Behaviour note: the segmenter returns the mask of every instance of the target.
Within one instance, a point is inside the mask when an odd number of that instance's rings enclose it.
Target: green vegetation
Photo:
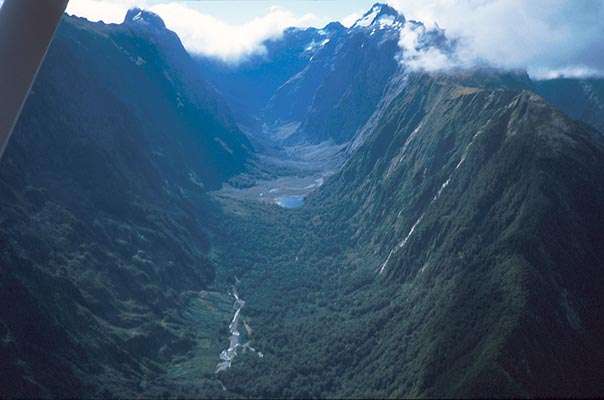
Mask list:
[[[604,177],[599,167],[604,161],[604,147],[596,133],[578,126],[530,92],[486,89],[457,85],[448,78],[418,77],[385,113],[379,127],[339,173],[308,199],[306,207],[286,212],[275,207],[224,202],[227,213],[215,239],[224,250],[219,270],[232,270],[242,281],[241,293],[247,302],[245,313],[253,321],[255,345],[266,357],[241,356],[221,378],[231,393],[248,397],[329,397],[592,396],[602,392],[600,360],[604,352],[602,323],[594,310],[603,310],[601,264],[603,248],[596,242],[604,236],[602,216]],[[395,252],[382,275],[376,274],[391,249],[399,243],[422,214],[422,219],[402,249]],[[401,152],[412,133],[423,122],[399,163]]]
[[[443,76],[410,75],[404,90],[382,109],[365,140],[340,171],[309,197],[303,208],[288,210],[258,202],[241,201],[205,191],[229,180],[237,187],[252,186],[254,174],[246,169],[254,156],[214,93],[192,74],[184,52],[172,33],[149,26],[110,28],[68,18],[53,47],[0,168],[0,397],[226,397],[315,398],[597,396],[603,395],[604,311],[602,261],[604,257],[604,145],[598,133],[569,119],[526,88],[523,78],[493,73]],[[220,352],[228,345],[228,325],[234,310],[227,292],[238,278],[239,295],[245,300],[240,327],[244,340],[264,355],[242,349],[229,370],[214,374]],[[207,97],[200,98],[183,92],[191,84]],[[63,41],[66,34],[80,39],[75,47]],[[114,63],[103,69],[105,54]],[[137,51],[146,63],[129,56]],[[358,98],[342,105],[352,108]]]
[[[159,397],[165,392],[211,396],[223,390],[214,379],[208,384],[216,363],[208,354],[222,347],[218,324],[230,317],[226,306],[214,298],[216,313],[192,308],[201,290],[210,290],[215,278],[211,239],[205,219],[214,207],[201,188],[212,188],[243,170],[249,156],[244,138],[221,108],[217,95],[191,74],[196,68],[175,35],[166,30],[94,24],[75,18],[64,19],[24,109],[0,168],[0,297],[0,397],[92,396]],[[200,376],[189,386],[165,380],[192,357],[201,357]],[[213,157],[198,158],[202,148],[213,153]],[[207,319],[207,330],[200,329],[199,318]],[[132,54],[142,55],[144,62],[132,58]]]

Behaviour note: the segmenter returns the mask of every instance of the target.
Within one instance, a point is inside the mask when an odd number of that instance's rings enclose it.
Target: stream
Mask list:
[[[238,297],[237,286],[233,286],[231,294],[235,299],[233,307],[234,307],[236,311],[230,324],[229,325],[229,347],[221,352],[219,357],[221,361],[217,365],[215,373],[223,371],[231,367],[231,363],[237,354],[237,349],[240,347],[258,354],[259,358],[263,358],[263,354],[249,345],[249,343],[241,344],[239,328],[239,322],[241,314],[241,311],[245,304],[245,301]],[[246,329],[250,330],[249,325]]]
[[[232,360],[234,359],[237,354],[237,348],[241,345],[240,340],[240,333],[238,329],[241,310],[245,306],[245,301],[239,298],[236,287],[233,287],[232,294],[235,298],[235,302],[233,306],[236,310],[233,318],[229,326],[230,337],[229,338],[229,347],[221,352],[220,357],[221,362],[217,364],[216,373],[230,368]]]

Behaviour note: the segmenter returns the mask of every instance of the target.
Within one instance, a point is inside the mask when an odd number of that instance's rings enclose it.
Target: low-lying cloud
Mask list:
[[[309,26],[318,20],[314,14],[307,14],[297,18],[290,12],[274,6],[267,15],[255,18],[241,25],[230,25],[215,18],[189,9],[185,5],[175,4],[162,4],[151,7],[150,9],[160,15],[168,27],[178,33],[186,48],[191,52],[219,58],[227,62],[236,62],[248,56],[265,53],[266,49],[263,42],[269,39],[276,39],[280,37],[286,28],[294,26]]]
[[[419,54],[417,56],[428,68],[433,65],[468,66],[478,63],[485,63],[504,68],[526,68],[533,77],[546,78],[561,76],[573,76],[584,77],[604,74],[604,2],[597,0],[392,0],[388,2],[409,18],[424,22],[429,27],[436,22],[445,29],[449,38],[459,38],[455,59],[444,60],[441,52]],[[401,48],[405,49],[404,39]],[[430,57],[434,58],[433,62],[428,61]]]
[[[408,18],[424,22],[425,28],[405,24],[399,45],[403,50],[401,58],[410,68],[431,71],[485,64],[504,68],[525,69],[535,78],[549,78],[563,76],[604,76],[604,0],[386,0]],[[230,24],[194,10],[185,3],[161,2],[156,0],[71,0],[68,9],[69,13],[107,22],[121,22],[128,8],[136,5],[158,13],[165,21],[167,26],[176,32],[190,52],[215,57],[235,64],[248,56],[265,53],[264,40],[279,38],[287,27],[321,26],[327,22],[325,16],[295,15],[285,8],[272,8],[264,15],[240,24]],[[425,30],[431,31],[435,23],[446,29],[447,37],[456,41],[457,45],[454,54],[435,48],[417,46]],[[359,12],[338,18],[349,27],[361,13],[359,8]],[[373,1],[368,1],[365,8],[369,9]]]
[[[404,64],[409,69],[414,71],[421,70],[431,72],[448,70],[462,66],[454,53],[441,48],[437,46],[431,46],[429,42],[430,38],[430,33],[437,34],[442,34],[439,28],[435,27],[431,32],[427,30],[423,24],[419,24],[412,22],[406,22],[402,27],[398,44],[402,51],[400,57],[399,61]]]
[[[78,0],[70,2],[67,12],[74,15],[83,16],[92,21],[103,21],[107,23],[117,23],[122,22],[127,11],[130,7],[137,6],[157,13],[164,21],[168,28],[176,32],[189,52],[217,58],[229,63],[236,63],[247,57],[265,53],[266,49],[263,43],[267,40],[279,38],[287,27],[305,27],[320,23],[319,19],[311,13],[296,17],[292,12],[279,7],[271,7],[264,16],[254,18],[243,24],[229,24],[210,15],[199,12],[183,4],[170,2],[160,3],[143,0],[125,0],[117,2],[110,0]]]
[[[132,7],[140,5],[142,7],[146,5],[145,1],[131,0],[116,1],[98,0],[73,0],[68,3],[68,6],[66,12],[71,15],[81,16],[95,22],[100,21],[107,23],[120,23],[124,20],[127,10]]]

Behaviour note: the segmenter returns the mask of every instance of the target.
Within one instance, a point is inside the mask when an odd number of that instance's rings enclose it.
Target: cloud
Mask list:
[[[540,80],[554,79],[559,78],[579,78],[602,77],[603,75],[602,70],[581,66],[575,66],[571,67],[568,67],[556,69],[547,68],[539,69],[534,69],[532,73],[533,78]]]
[[[249,56],[266,52],[263,42],[269,39],[276,39],[282,36],[284,30],[289,27],[296,26],[309,26],[318,21],[318,17],[310,13],[297,18],[291,12],[277,7],[271,7],[268,14],[253,19],[241,25],[230,25],[211,16],[192,10],[181,4],[167,3],[153,6],[149,9],[162,17],[168,28],[176,32],[189,52],[216,57],[228,62],[235,62]]]
[[[144,1],[136,0],[124,0],[119,2],[115,2],[103,0],[73,0],[68,3],[68,6],[66,12],[71,15],[75,15],[84,17],[91,21],[95,22],[102,21],[106,23],[120,23],[123,21],[128,9],[135,6],[144,7],[148,4]]]
[[[465,65],[484,62],[506,68],[526,68],[532,76],[552,76],[557,72],[563,71],[567,76],[604,75],[604,1],[550,0],[390,0],[389,3],[410,18],[424,22],[429,26],[435,22],[445,28],[449,38],[459,38],[457,61]],[[442,62],[442,55],[437,52],[432,54],[436,59],[434,63]]]
[[[411,22],[406,22],[402,27],[398,44],[402,51],[400,57],[399,61],[407,66],[407,68],[414,71],[421,70],[432,72],[452,69],[463,66],[461,62],[456,57],[454,53],[430,44],[431,37],[437,37],[445,34],[436,27],[431,31],[427,31],[423,24]]]
[[[310,26],[320,22],[318,17],[310,13],[298,17],[291,12],[276,6],[270,7],[267,14],[252,19],[240,25],[226,23],[212,16],[197,11],[183,4],[178,3],[143,0],[125,0],[121,1],[101,0],[79,0],[70,2],[67,10],[69,14],[83,16],[92,21],[103,21],[107,23],[118,23],[122,22],[127,11],[131,7],[136,6],[150,10],[158,14],[164,21],[168,28],[176,32],[189,52],[218,58],[226,62],[235,63],[249,56],[266,52],[263,42],[269,39],[276,39],[280,37],[285,29],[292,26],[301,27]]]
[[[405,62],[411,63],[413,67],[431,70],[479,64],[488,64],[506,68],[526,68],[533,77],[604,75],[604,1],[598,0],[386,0],[409,19],[421,21],[429,28],[436,22],[446,29],[447,37],[458,39],[454,57],[438,49],[414,49],[407,54]],[[158,0],[71,0],[67,13],[84,16],[93,21],[121,22],[128,8],[136,5],[156,12],[164,19],[168,27],[176,32],[190,52],[213,56],[233,63],[252,55],[266,52],[263,41],[280,37],[284,29],[290,26],[319,26],[326,21],[311,14],[298,15],[279,7],[271,7],[266,14],[249,20],[241,24],[229,24],[209,15],[194,10],[192,5]],[[367,10],[358,11],[339,20],[348,27]],[[408,44],[402,39],[401,46],[410,50],[409,43],[418,36],[411,36]],[[417,34],[421,36],[422,32],[406,32],[412,35]]]
[[[359,19],[362,17],[367,10],[358,10],[358,11],[344,17],[340,19],[340,23],[344,26],[349,28],[350,27]]]

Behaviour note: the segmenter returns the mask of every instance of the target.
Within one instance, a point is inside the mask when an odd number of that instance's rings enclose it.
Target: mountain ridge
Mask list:
[[[597,165],[604,163],[604,144],[597,132],[574,122],[529,90],[469,87],[451,77],[418,75],[391,103],[383,119],[343,167],[309,198],[302,209],[288,218],[292,237],[282,239],[292,255],[273,261],[271,287],[262,283],[268,273],[251,269],[242,277],[248,284],[242,289],[251,305],[261,346],[268,355],[271,348],[280,356],[260,363],[246,358],[225,376],[225,384],[244,396],[413,397],[503,397],[592,396],[604,390],[598,374],[602,351],[602,320],[596,315],[604,306],[600,296],[602,247],[597,240],[603,236],[601,207],[604,202],[604,177]],[[277,350],[288,335],[296,335],[292,357]],[[271,383],[243,386],[237,382],[255,382],[259,376],[273,376]],[[277,297],[291,309],[262,299]],[[330,326],[320,336],[312,333],[316,326]],[[302,374],[298,380],[284,379],[289,374]]]
[[[1,267],[0,346],[0,395],[11,397],[102,396],[161,396],[170,362],[197,348],[197,331],[181,310],[189,306],[199,291],[211,287],[216,276],[209,230],[214,206],[206,193],[245,169],[255,156],[247,138],[237,129],[224,104],[205,82],[174,32],[139,25],[106,25],[72,17],[64,17],[18,122],[0,167],[0,201],[3,210],[0,226]],[[219,386],[204,389],[209,397]],[[202,376],[194,386],[207,382]]]
[[[559,83],[533,83],[525,72],[480,68],[436,74],[405,70],[397,58],[399,32],[380,22],[381,5],[377,4],[364,16],[369,24],[352,30],[331,23],[323,29],[286,29],[285,40],[267,42],[268,60],[253,59],[243,67],[242,89],[224,100],[219,93],[237,87],[236,72],[189,57],[177,36],[156,15],[140,9],[129,10],[123,24],[105,25],[66,16],[49,52],[0,167],[0,359],[1,396],[12,397],[118,397],[299,398],[506,397],[600,396],[604,391],[601,375],[604,352],[603,247],[604,229],[604,139],[593,126],[572,119],[599,120],[598,82],[570,83],[570,93],[582,102],[567,101]],[[268,138],[280,145],[333,141],[349,147],[345,163],[310,194],[301,208],[286,209],[257,201],[263,194],[284,189],[269,183],[261,194],[239,200],[216,190],[224,184],[259,175],[253,164],[263,155],[237,124],[262,125],[264,117],[296,125],[290,137]],[[215,371],[222,350],[232,345],[231,332],[241,333],[240,352],[227,370]],[[425,39],[444,50],[453,45],[437,27]],[[250,107],[251,101],[272,102],[272,110]],[[246,300],[233,308],[231,292]],[[241,93],[243,104],[231,107]],[[284,174],[305,173],[293,168]]]

